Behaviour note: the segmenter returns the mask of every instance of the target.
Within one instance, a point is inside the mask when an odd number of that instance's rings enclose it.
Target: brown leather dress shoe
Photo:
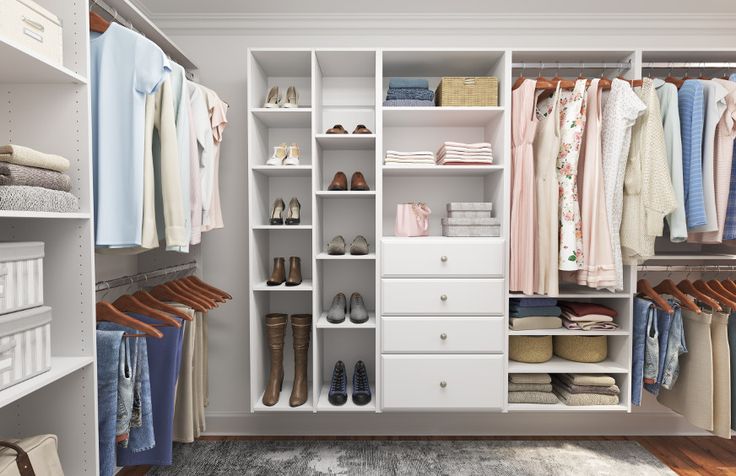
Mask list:
[[[354,128],[353,134],[372,134],[372,131],[362,124],[358,124],[355,129]]]
[[[354,191],[369,191],[370,189],[365,179],[365,178],[361,172],[355,172],[351,178],[351,185],[350,189]]]
[[[348,134],[348,131],[340,124],[336,124],[331,128],[326,131],[327,134]]]
[[[286,281],[285,260],[282,256],[274,258],[274,263],[273,270],[271,276],[267,281],[267,286],[278,286],[282,284]]]
[[[329,185],[328,188],[329,191],[347,191],[348,189],[347,177],[342,171],[338,171],[335,175],[332,181]]]

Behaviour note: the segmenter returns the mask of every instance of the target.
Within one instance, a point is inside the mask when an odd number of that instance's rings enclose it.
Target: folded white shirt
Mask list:
[[[433,152],[429,151],[401,151],[387,150],[386,155],[404,156],[427,155],[433,156],[434,154]]]

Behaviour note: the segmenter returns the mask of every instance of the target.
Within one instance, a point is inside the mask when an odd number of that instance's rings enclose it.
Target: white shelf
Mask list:
[[[613,405],[600,405],[578,406],[568,406],[561,402],[554,404],[530,404],[508,403],[508,413],[517,412],[557,412],[561,413],[572,412],[627,412],[628,408],[625,404]]]
[[[631,293],[619,292],[598,291],[593,289],[589,290],[582,289],[578,291],[572,291],[562,290],[558,295],[531,295],[512,293],[508,293],[508,298],[544,298],[567,299],[600,298],[612,298],[627,299],[632,297]]]
[[[375,260],[377,255],[373,252],[369,253],[366,255],[351,255],[348,250],[345,255],[330,255],[326,252],[322,252],[317,255],[317,260],[338,260],[336,261],[345,260]],[[348,244],[346,248],[350,248]]]
[[[255,225],[252,230],[278,230],[289,231],[308,230],[312,230],[312,225]]]
[[[604,335],[607,336],[624,336],[629,335],[629,332],[621,329],[607,331],[603,330],[593,330],[589,331],[581,330],[572,330],[564,328],[552,329],[528,330],[519,331],[509,330],[508,335],[513,336],[517,336],[521,335],[530,336],[562,335],[600,336]]]
[[[599,363],[583,363],[571,361],[554,356],[551,360],[543,363],[525,363],[509,360],[508,365],[508,372],[511,373],[629,373],[630,370],[625,366],[616,362],[607,360]]]
[[[365,405],[359,406],[352,402],[352,384],[349,380],[347,387],[347,391],[348,397],[346,403],[340,406],[336,406],[331,404],[328,397],[330,384],[327,382],[323,384],[320,393],[317,409],[318,412],[366,412],[373,413],[376,411],[375,398],[375,384],[370,383],[372,397],[370,402]]]
[[[25,381],[1,391],[0,392],[0,408],[10,404],[72,373],[93,363],[93,357],[52,357],[51,369],[49,371]]]
[[[269,127],[276,128],[310,128],[312,108],[254,108],[250,111],[255,117]]]
[[[374,198],[376,195],[376,191],[331,191],[318,191],[315,193],[318,198]]]
[[[321,146],[323,150],[370,150],[375,148],[375,144],[376,138],[375,134],[316,134],[316,142]]]
[[[42,219],[73,219],[82,220],[90,218],[90,214],[81,212],[77,213],[38,212],[34,211],[0,211],[0,218],[19,218]]]
[[[384,176],[483,176],[501,172],[505,169],[503,165],[384,165],[382,168]]]
[[[384,127],[451,127],[484,126],[497,119],[501,128],[500,119],[504,112],[504,107],[383,107],[383,119]],[[499,149],[498,153],[503,154]]]
[[[279,401],[273,406],[267,406],[263,404],[263,396],[265,389],[254,406],[254,412],[306,412],[310,413],[314,412],[314,408],[312,394],[311,381],[308,387],[308,399],[303,405],[296,407],[291,407],[289,404],[289,400],[293,385],[292,381],[284,381],[280,395]]]
[[[0,83],[18,83],[22,84],[33,83],[43,83],[54,84],[58,83],[81,84],[87,84],[87,79],[62,65],[57,65],[30,51],[26,50],[10,41],[0,38],[0,62],[3,66],[0,70]]]
[[[268,176],[287,177],[307,177],[311,176],[312,169],[312,165],[284,166],[279,166],[259,165],[251,167],[254,172]]]
[[[350,321],[349,316],[347,316],[343,322],[338,324],[332,323],[327,320],[327,313],[323,312],[320,316],[315,327],[325,329],[375,329],[376,325],[376,317],[374,312],[369,312],[369,318],[367,322],[361,324],[357,324]]]
[[[265,280],[262,282],[258,283],[253,286],[253,291],[262,291],[285,292],[299,292],[304,291],[311,292],[313,288],[312,284],[312,280],[304,279],[300,285],[294,286],[286,286],[285,283],[277,286],[268,286]]]

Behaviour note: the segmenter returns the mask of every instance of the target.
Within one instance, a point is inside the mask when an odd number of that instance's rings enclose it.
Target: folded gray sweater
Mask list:
[[[18,165],[10,163],[0,163],[0,185],[17,185],[39,187],[67,192],[71,191],[71,181],[68,175],[55,171],[33,167]]]
[[[79,200],[71,193],[37,187],[9,185],[0,187],[0,210],[53,212],[68,213],[79,211]]]
[[[572,406],[605,405],[619,405],[619,395],[613,395],[591,394],[590,393],[580,394],[573,394],[556,384],[553,385],[554,394],[558,396],[560,400],[567,405]]]
[[[620,390],[617,385],[605,386],[579,385],[570,384],[559,378],[555,377],[553,379],[554,384],[572,394],[589,394],[612,395],[620,395]]]

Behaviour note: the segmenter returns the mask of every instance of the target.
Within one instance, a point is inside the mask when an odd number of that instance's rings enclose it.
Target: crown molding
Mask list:
[[[375,34],[414,35],[424,33],[431,35],[491,36],[552,33],[559,34],[592,32],[601,35],[621,36],[634,34],[647,35],[702,35],[713,36],[722,35],[731,36],[735,34],[736,14],[487,14],[404,13],[366,14],[320,13],[278,14],[232,14],[154,14],[150,17],[163,29],[172,34],[203,35],[230,35],[289,36],[351,34]]]

